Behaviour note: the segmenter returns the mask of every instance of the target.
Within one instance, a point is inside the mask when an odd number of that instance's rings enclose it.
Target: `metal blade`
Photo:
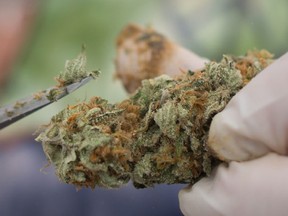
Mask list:
[[[84,85],[94,78],[90,76],[78,81],[80,82],[73,83],[63,87],[54,87],[44,90],[32,95],[32,96],[21,99],[11,104],[5,105],[7,106],[0,107],[0,129],[4,128],[15,122],[32,113],[54,102],[71,93],[80,87]]]

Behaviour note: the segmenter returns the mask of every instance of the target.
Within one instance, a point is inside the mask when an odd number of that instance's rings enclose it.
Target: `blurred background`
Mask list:
[[[209,59],[218,60],[226,53],[238,55],[244,54],[249,49],[267,49],[278,57],[287,52],[288,24],[288,1],[284,0],[273,1],[267,0],[203,0],[199,1],[179,0],[81,0],[45,0],[0,0],[0,104],[9,103],[55,84],[54,78],[64,67],[65,60],[78,56],[82,43],[86,44],[89,70],[100,69],[102,73],[99,79],[90,83],[73,94],[9,127],[0,131],[0,215],[128,215],[181,215],[178,205],[178,191],[185,185],[161,185],[148,189],[138,190],[129,185],[118,190],[95,189],[95,191],[84,189],[78,191],[72,186],[59,182],[51,167],[40,171],[47,163],[40,144],[35,142],[33,132],[42,124],[48,123],[50,118],[67,105],[86,100],[95,95],[105,98],[112,102],[122,101],[127,95],[119,81],[113,79],[114,75],[115,39],[120,30],[126,25],[131,22],[143,25],[150,25],[174,41]]]

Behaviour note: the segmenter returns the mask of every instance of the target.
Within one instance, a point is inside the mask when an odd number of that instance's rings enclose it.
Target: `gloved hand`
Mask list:
[[[264,70],[236,95],[232,99],[223,111],[215,116],[212,122],[209,134],[208,144],[218,157],[228,162],[228,166],[222,165],[215,169],[210,177],[204,178],[189,188],[181,190],[179,194],[180,207],[185,216],[203,215],[207,216],[212,215],[288,215],[288,189],[287,185],[288,179],[288,71],[288,53],[287,53]]]

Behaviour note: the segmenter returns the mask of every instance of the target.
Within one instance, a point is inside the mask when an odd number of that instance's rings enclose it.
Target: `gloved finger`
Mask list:
[[[240,216],[259,215],[263,216],[270,215],[287,215],[287,211],[288,187],[286,186],[288,181],[288,158],[272,153],[255,160],[244,162],[231,162],[228,167],[222,165],[217,168],[213,176],[201,180],[191,187],[181,190],[179,194],[179,201],[181,210],[185,216],[192,216],[203,215],[207,216],[228,215]]]
[[[284,155],[288,154],[288,91],[288,53],[287,53],[264,70],[258,75],[245,87],[237,94],[231,100],[223,111],[215,116],[210,127],[208,145],[220,159],[227,160],[237,160],[239,161],[252,159],[264,155],[269,152],[275,152]]]
[[[122,30],[117,39],[117,55],[115,60],[116,72],[117,77],[120,78],[125,87],[128,92],[132,93],[140,86],[143,79],[148,79],[153,78],[162,74],[166,74],[172,77],[179,75],[183,71],[200,69],[204,67],[204,63],[209,61],[207,59],[203,58],[173,42],[150,27],[146,28],[142,28],[141,26],[130,24]]]

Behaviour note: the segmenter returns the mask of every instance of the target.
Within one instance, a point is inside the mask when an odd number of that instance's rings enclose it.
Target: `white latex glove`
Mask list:
[[[213,174],[209,177],[202,179],[191,187],[183,190],[179,192],[180,207],[185,216],[203,215],[207,216],[212,215],[288,215],[288,189],[287,185],[288,179],[288,67],[288,53],[287,53],[264,70],[236,95],[232,99],[223,111],[215,116],[212,122],[209,137],[209,146],[215,153],[220,158],[227,161],[241,161],[239,162],[230,162],[227,167],[221,165],[215,169]]]
[[[117,55],[115,61],[116,71],[116,75],[122,82],[129,93],[133,93],[141,84],[141,81],[145,79],[149,79],[165,74],[176,78],[182,72],[186,72],[188,69],[193,71],[194,70],[204,68],[205,64],[203,64],[209,60],[203,58],[179,45],[153,29],[148,27],[144,28],[134,24],[129,24],[120,33],[117,38]]]

